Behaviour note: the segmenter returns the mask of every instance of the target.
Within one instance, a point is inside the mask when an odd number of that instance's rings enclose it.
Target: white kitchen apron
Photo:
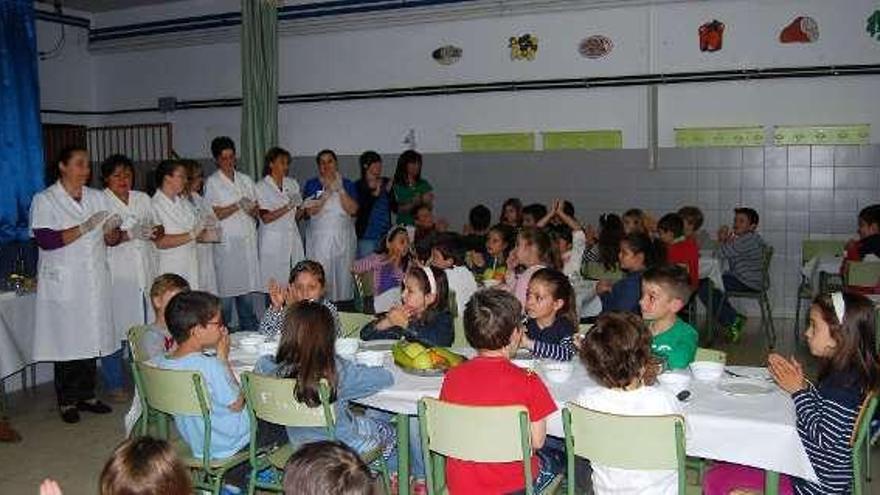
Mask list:
[[[304,248],[295,217],[296,207],[283,216],[270,223],[261,223],[259,234],[259,253],[261,281],[261,290],[265,292],[270,279],[275,279],[278,283],[287,284],[291,267],[300,261],[304,259]],[[302,203],[299,185],[295,179],[285,177],[282,182],[282,189],[278,188],[271,176],[267,176],[257,184],[257,199],[260,209],[273,211],[283,207],[292,201],[296,204]]]
[[[200,290],[206,291],[215,294],[217,293],[217,282],[215,265],[214,260],[214,243],[197,243],[197,254],[199,270],[199,284]],[[191,194],[191,201],[199,218],[205,223],[205,219],[212,219],[214,223],[219,224],[212,207],[205,200],[202,196],[195,192]]]
[[[121,347],[113,329],[110,302],[110,275],[102,230],[99,226],[70,244],[53,250],[39,250],[38,275],[33,357],[35,361],[65,361],[109,355]],[[77,226],[99,211],[110,211],[103,192],[84,187],[81,201],[76,201],[57,183],[34,196],[31,207],[31,229],[47,228],[59,231]]]
[[[116,337],[119,341],[126,340],[128,329],[136,325],[143,325],[149,321],[148,307],[150,308],[149,291],[156,273],[158,259],[153,241],[131,238],[131,240],[106,249],[111,277],[113,325],[116,332]],[[138,191],[130,191],[127,204],[106,188],[104,192],[111,212],[119,215],[122,219],[121,230],[128,232],[142,225],[155,225],[150,196]]]
[[[217,292],[220,297],[233,297],[261,290],[258,253],[258,243],[255,220],[243,211],[239,210],[219,222],[223,232],[221,242],[213,245],[217,282]],[[255,186],[249,176],[235,171],[234,182],[219,170],[206,179],[205,200],[214,207],[225,207],[237,203],[244,197],[256,202]]]
[[[354,224],[354,220],[342,207],[339,193],[330,193],[324,205],[319,212],[310,218],[306,243],[306,254],[309,259],[319,262],[323,266],[326,277],[326,298],[332,301],[338,301],[349,300],[353,298],[353,293],[351,267],[355,257],[356,239]]]
[[[161,189],[156,191],[152,199],[152,204],[156,221],[164,227],[165,234],[181,234],[192,232],[196,225],[197,216],[194,208],[190,202],[179,197],[169,198]],[[177,274],[185,279],[193,290],[200,289],[199,280],[199,267],[195,240],[179,246],[167,249],[158,249],[158,274],[171,273]]]

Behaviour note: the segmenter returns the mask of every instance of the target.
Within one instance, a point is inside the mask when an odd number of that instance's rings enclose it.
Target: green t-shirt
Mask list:
[[[693,361],[697,347],[698,339],[698,333],[693,327],[677,317],[675,322],[670,328],[663,332],[654,336],[652,340],[652,352],[658,357],[665,360],[666,364],[666,369],[680,369],[685,368]]]
[[[419,179],[416,183],[411,186],[396,184],[392,188],[397,202],[401,204],[410,203],[415,200],[418,196],[432,191],[432,187],[425,179]],[[413,217],[411,213],[398,213],[397,218],[397,224],[413,225],[414,221]]]

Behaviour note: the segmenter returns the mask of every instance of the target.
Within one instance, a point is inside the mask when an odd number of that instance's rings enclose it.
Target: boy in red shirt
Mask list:
[[[671,213],[663,216],[658,223],[657,227],[660,238],[667,247],[667,263],[675,265],[683,265],[688,271],[691,288],[696,289],[699,284],[699,248],[693,237],[684,237],[684,224],[680,214]]]
[[[479,352],[476,357],[452,369],[446,374],[440,393],[440,400],[462,405],[489,406],[522,405],[528,410],[531,426],[531,445],[536,451],[544,445],[546,436],[546,418],[558,408],[540,377],[532,371],[519,368],[509,360],[516,351],[524,332],[521,323],[522,308],[516,297],[502,290],[489,289],[476,292],[467,304],[464,314],[465,335],[468,341]],[[450,494],[508,494],[524,490],[525,483],[522,462],[498,463],[479,463],[449,458],[446,464],[446,478]],[[554,479],[556,468],[549,456],[532,455],[531,459],[533,480],[537,492]]]

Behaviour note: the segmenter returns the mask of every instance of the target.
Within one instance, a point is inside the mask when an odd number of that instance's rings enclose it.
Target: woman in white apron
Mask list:
[[[222,236],[214,251],[218,290],[217,294],[222,298],[224,321],[232,323],[233,303],[238,319],[237,329],[243,331],[257,331],[258,323],[250,293],[261,290],[258,254],[258,243],[256,227],[257,206],[255,185],[250,177],[236,170],[236,156],[234,143],[229,137],[216,137],[211,144],[211,150],[219,169],[207,179],[205,187],[205,199],[213,208],[222,229]]]
[[[299,185],[295,179],[287,176],[291,157],[288,151],[274,146],[267,152],[263,172],[263,178],[257,185],[256,191],[261,221],[259,240],[259,253],[262,288],[266,292],[270,280],[282,282],[288,279],[291,267],[304,259],[304,249],[297,225],[297,216],[303,213],[298,208],[302,203]]]
[[[122,234],[119,245],[108,247],[107,254],[111,278],[111,293],[113,320],[117,343],[127,340],[127,331],[134,326],[143,325],[151,320],[150,305],[148,298],[149,289],[156,274],[156,255],[153,240],[160,234],[161,228],[156,228],[149,195],[132,189],[134,170],[131,160],[123,155],[112,155],[101,164],[101,174],[109,211],[118,214],[122,221],[121,226]],[[122,364],[122,348],[111,356],[103,358],[101,367],[108,396],[115,401],[124,401],[127,397],[124,391],[124,378]]]
[[[304,191],[306,198],[304,207],[310,219],[306,239],[306,254],[309,259],[320,262],[326,273],[327,298],[333,301],[345,301],[353,298],[351,267],[354,260],[356,245],[356,238],[353,218],[358,209],[356,189],[352,182],[342,177],[338,170],[336,154],[331,150],[323,150],[317,156],[319,176],[311,179],[305,184]]]
[[[203,171],[200,162],[193,160],[181,160],[187,170],[188,179],[185,191],[198,217],[209,232],[213,229],[213,235],[203,234],[197,241],[197,253],[199,272],[199,280],[198,284],[201,290],[217,294],[217,283],[213,252],[215,243],[219,242],[222,233],[219,227],[219,221],[214,213],[213,209],[202,196],[204,181]]]
[[[158,252],[158,274],[174,273],[184,278],[193,290],[199,290],[199,269],[196,246],[196,241],[203,229],[195,210],[191,203],[182,197],[187,178],[185,167],[177,161],[167,160],[160,163],[156,171],[156,182],[159,186],[151,200],[155,219],[164,228],[164,235],[155,241]]]
[[[119,230],[112,228],[106,196],[100,191],[85,187],[90,175],[88,152],[80,147],[63,150],[56,166],[50,169],[49,177],[58,177],[56,183],[34,196],[31,206],[31,230],[39,247],[38,282],[35,313],[34,348],[34,361],[55,361],[55,386],[62,419],[69,423],[79,422],[79,411],[108,414],[112,409],[95,398],[96,357],[110,355],[119,348],[120,343],[113,328],[110,301],[110,280],[105,243],[118,242]]]

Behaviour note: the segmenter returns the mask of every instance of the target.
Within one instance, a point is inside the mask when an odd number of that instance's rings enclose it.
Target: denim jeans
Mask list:
[[[410,475],[416,478],[425,478],[425,468],[421,444],[419,421],[418,416],[409,416],[409,453]],[[390,424],[394,419],[394,415],[387,412],[368,408],[365,412],[366,416],[386,422]],[[396,456],[388,462],[388,467],[390,472],[396,473],[398,468],[397,461],[400,456],[399,451]]]
[[[253,299],[251,293],[232,297],[221,298],[222,310],[222,316],[227,325],[231,324],[233,313],[233,307],[238,318],[237,331],[257,331],[259,322],[255,313]]]
[[[105,392],[109,391],[122,390],[125,386],[125,381],[123,369],[124,362],[123,360],[124,348],[121,348],[112,354],[101,357],[100,369],[104,384],[104,388]]]
[[[730,303],[728,298],[719,289],[711,288],[704,278],[700,283],[698,290],[698,297],[705,306],[710,296],[712,299],[712,307],[715,308],[716,319],[721,325],[726,327],[732,325],[736,319],[737,313]],[[723,273],[722,275],[725,291],[747,291],[756,292],[754,289],[744,284],[732,274],[728,273]]]

